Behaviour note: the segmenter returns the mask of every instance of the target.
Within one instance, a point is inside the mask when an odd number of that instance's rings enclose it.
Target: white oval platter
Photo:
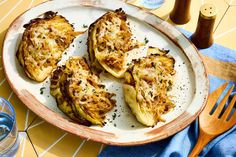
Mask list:
[[[90,0],[64,0],[62,1],[49,1],[30,9],[18,17],[10,26],[5,37],[3,48],[3,56],[2,56],[5,73],[8,81],[13,90],[25,105],[39,116],[48,122],[64,130],[82,137],[88,139],[108,144],[117,145],[133,145],[142,144],[163,139],[181,130],[195,120],[205,105],[208,95],[208,80],[205,68],[196,48],[187,38],[174,27],[153,14],[136,7],[124,3],[124,2],[112,0],[113,1],[103,0],[98,1]],[[49,87],[50,83],[49,78],[41,83],[37,83],[27,78],[22,68],[19,64],[15,56],[24,30],[23,25],[47,11],[54,11],[68,19],[70,23],[74,25],[75,29],[79,31],[83,31],[87,29],[82,26],[89,25],[102,15],[109,10],[113,10],[121,8],[126,12],[134,35],[138,40],[144,41],[145,37],[149,41],[146,45],[155,46],[170,50],[170,54],[176,59],[175,70],[177,71],[175,83],[171,94],[176,105],[175,109],[164,116],[166,122],[160,122],[154,127],[146,127],[138,123],[135,118],[131,113],[124,101],[122,86],[122,80],[115,79],[108,74],[101,74],[102,81],[110,92],[116,93],[117,106],[109,113],[106,120],[107,124],[103,127],[97,126],[88,127],[76,124],[66,117],[57,107],[55,99],[50,94]],[[82,35],[78,36],[66,51],[67,53],[59,64],[63,63],[71,56],[77,55],[87,57],[87,32]],[[40,94],[40,88],[46,88],[43,94]]]

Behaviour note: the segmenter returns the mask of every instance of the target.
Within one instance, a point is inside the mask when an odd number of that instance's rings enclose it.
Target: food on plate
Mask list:
[[[112,98],[115,94],[107,92],[104,85],[100,84],[99,78],[94,74],[91,71],[85,59],[80,57],[71,57],[64,66],[59,66],[52,74],[50,90],[51,88],[51,94],[57,99],[58,107],[66,114],[73,119],[77,120],[81,124],[87,124],[87,122],[98,125],[104,125],[104,122],[107,111],[108,112],[115,106],[116,102]]]
[[[78,56],[70,57],[65,64],[57,67],[57,63],[61,60],[62,54],[69,46],[80,32],[75,32],[73,27],[64,17],[54,12],[50,11],[43,14],[43,17],[34,19],[24,26],[25,30],[16,56],[28,77],[36,81],[41,82],[51,75],[50,94],[55,97],[58,108],[71,119],[76,122],[83,125],[89,126],[93,124],[103,126],[105,123],[106,114],[113,109],[117,102],[112,98],[115,94],[107,92],[99,79],[99,77],[93,73],[86,61],[86,59]],[[161,116],[175,107],[167,91],[171,90],[175,73],[174,67],[175,61],[173,57],[169,55],[167,51],[152,47],[149,47],[147,54],[146,51],[140,52],[141,48],[143,44],[133,39],[132,34],[125,12],[121,9],[108,12],[90,25],[88,32],[88,51],[91,67],[98,72],[104,69],[117,78],[124,78],[124,96],[126,102],[139,122],[147,126],[153,126],[161,121],[165,121]]]
[[[132,38],[132,34],[129,25],[127,21],[127,17],[125,13],[122,9],[116,9],[118,10],[108,12],[101,17],[89,26],[88,48],[89,58],[92,64],[92,67],[97,70],[101,70],[103,68],[108,72],[114,76],[118,78],[123,78],[124,74],[128,67],[129,59],[130,61],[129,57],[134,56],[130,53],[134,53],[133,49],[137,49],[143,45]]]
[[[135,61],[133,65],[127,70],[124,77],[125,81],[123,86],[124,90],[125,101],[131,109],[133,114],[134,114],[139,122],[147,126],[152,126],[156,125],[159,121],[165,121],[161,116],[166,113],[175,107],[174,103],[170,99],[168,92],[172,87],[175,74],[174,66],[175,62],[174,58],[168,54],[168,51],[162,50],[156,48],[150,47],[148,56]]]
[[[51,80],[50,91],[51,95],[55,97],[56,99],[58,108],[69,117],[73,120],[80,124],[88,126],[92,125],[91,124],[91,123],[84,118],[78,114],[75,114],[72,109],[72,105],[69,102],[65,87],[65,82],[67,78],[66,75],[66,73],[64,73],[66,67],[64,66],[60,66],[52,73]]]
[[[79,34],[79,32],[75,32],[73,26],[62,16],[54,12],[50,11],[44,14],[42,18],[38,18],[31,20],[28,24],[24,24],[25,30],[18,50],[16,56],[28,77],[38,82],[44,81],[51,73],[54,68],[56,68],[58,62],[61,60],[62,54],[69,46],[72,43],[75,36]]]

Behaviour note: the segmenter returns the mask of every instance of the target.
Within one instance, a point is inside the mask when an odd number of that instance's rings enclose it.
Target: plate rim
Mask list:
[[[182,124],[174,129],[173,129],[165,134],[158,132],[153,132],[159,134],[159,136],[154,136],[151,138],[137,141],[127,142],[126,141],[122,142],[118,142],[114,140],[111,140],[111,138],[115,138],[114,134],[98,130],[93,129],[82,125],[79,125],[71,121],[56,113],[46,106],[41,103],[31,94],[26,90],[20,90],[16,88],[13,84],[14,84],[10,79],[6,70],[6,67],[4,59],[5,43],[8,37],[10,32],[13,28],[14,24],[29,11],[42,5],[46,3],[55,3],[58,1],[49,1],[43,2],[33,7],[28,9],[21,14],[15,18],[8,28],[3,40],[2,51],[2,62],[5,75],[8,82],[13,91],[16,95],[23,103],[26,106],[37,115],[41,118],[53,125],[63,130],[84,138],[98,142],[111,145],[122,145],[126,146],[131,145],[139,145],[161,140],[166,138],[184,129],[196,119],[204,108],[209,95],[209,81],[207,72],[206,67],[200,54],[198,50],[190,40],[181,32],[172,25],[168,23],[153,13],[146,11],[146,10],[128,3],[117,1],[123,3],[123,5],[127,5],[130,7],[138,8],[148,15],[153,16],[159,20],[163,21],[166,25],[172,28],[173,30],[178,32],[181,36],[185,38],[188,42],[194,49],[203,67],[204,72],[204,76],[206,79],[204,100],[201,105],[200,109],[193,114],[195,115],[189,115],[185,111],[180,115],[173,120],[157,129],[172,124],[181,118],[181,117],[186,119],[184,124]],[[94,4],[90,4],[91,0],[81,0],[77,1],[73,0],[68,0],[67,3],[77,2],[77,6],[87,6],[99,8],[108,9],[107,8]],[[150,25],[162,33],[166,37],[170,40],[175,43],[176,46],[180,48],[184,55],[189,59],[182,47],[169,35],[164,31],[159,29],[145,21],[143,22]],[[49,118],[52,114],[57,118]],[[30,101],[26,97],[31,97]],[[39,109],[43,110],[45,112],[41,112]],[[44,115],[46,110],[46,116]]]

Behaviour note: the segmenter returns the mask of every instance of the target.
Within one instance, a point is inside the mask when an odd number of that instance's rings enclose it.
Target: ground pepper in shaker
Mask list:
[[[179,24],[184,24],[188,22],[191,18],[190,12],[191,0],[175,0],[175,4],[173,9],[170,14],[170,18],[174,23]]]
[[[191,37],[192,42],[194,43],[197,48],[206,48],[210,47],[213,43],[214,42],[213,35],[214,24],[215,22],[217,12],[216,9],[215,5],[207,3],[201,6],[199,15],[197,27],[195,32]]]

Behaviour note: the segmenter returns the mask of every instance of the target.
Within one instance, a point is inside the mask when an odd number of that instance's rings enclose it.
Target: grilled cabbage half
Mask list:
[[[65,82],[67,78],[67,76],[66,78],[67,73],[65,73],[65,66],[59,66],[52,74],[51,80],[50,91],[51,95],[55,97],[57,102],[58,108],[63,112],[69,117],[73,120],[80,124],[88,126],[92,125],[91,124],[91,123],[81,116],[79,115],[74,113],[72,109],[72,106],[68,98],[65,87]]]
[[[147,126],[152,126],[156,125],[160,121],[165,121],[161,116],[169,111],[174,108],[175,105],[172,103],[167,93],[171,89],[173,82],[175,72],[174,67],[175,62],[174,58],[167,54],[167,51],[163,51],[156,48],[149,48],[149,54],[147,57],[136,60],[134,64],[128,69],[124,76],[125,80],[124,87],[123,85],[124,91],[125,101],[129,106],[136,117],[138,121]]]
[[[137,42],[137,41],[132,39],[132,34],[128,24],[127,19],[125,12],[121,9],[116,9],[118,10],[108,12],[101,17],[89,26],[88,48],[89,58],[91,62],[93,67],[101,71],[102,67],[108,72],[117,78],[121,78],[124,74],[128,67],[128,56],[136,56],[129,53],[133,53],[132,49],[138,49],[142,44]]]
[[[94,74],[91,71],[85,59],[80,57],[71,57],[64,66],[57,67],[59,68],[53,72],[51,82],[51,94],[57,99],[58,107],[70,117],[79,121],[82,119],[81,124],[87,123],[87,121],[93,124],[100,125],[104,125],[104,121],[106,113],[110,111],[114,107],[116,103],[112,98],[115,95],[106,91],[104,85],[100,84],[99,78]]]
[[[37,18],[32,20],[27,24],[24,25],[25,29],[18,51],[16,55],[20,63],[28,77],[36,81],[41,82],[47,78],[51,74],[52,70],[56,67],[57,63],[61,60],[62,54],[69,46],[72,43],[75,36],[79,34],[78,32],[75,32],[73,27],[63,16],[57,15],[53,12],[50,11],[45,13],[42,18]]]

